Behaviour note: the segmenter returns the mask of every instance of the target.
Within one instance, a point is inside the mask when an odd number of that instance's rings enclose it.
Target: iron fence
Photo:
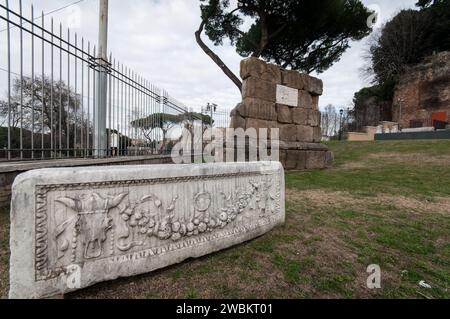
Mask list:
[[[52,17],[48,22],[43,13],[39,16],[40,24],[35,22],[37,17],[32,5],[27,19],[22,6],[22,0],[18,1],[18,10],[11,9],[7,0],[4,5],[0,3],[0,20],[4,25],[0,34],[0,72],[7,76],[0,76],[0,87],[7,87],[6,100],[0,100],[0,160],[21,160],[93,157],[96,153],[93,138],[95,129],[96,91],[97,76],[99,72],[107,72],[107,108],[106,112],[107,126],[107,149],[102,151],[108,156],[125,156],[159,154],[170,151],[169,142],[177,139],[169,135],[171,128],[189,113],[194,120],[198,120],[187,107],[170,96],[167,91],[160,89],[110,55],[108,61],[98,61],[95,45],[67,29],[63,30],[62,24],[56,25]],[[2,67],[5,59],[7,65]]]
[[[217,128],[228,128],[230,124],[230,112],[226,110],[223,110],[219,109],[217,105],[208,103],[207,107],[202,107],[201,112],[202,116],[205,117],[212,119],[210,120],[213,126]]]

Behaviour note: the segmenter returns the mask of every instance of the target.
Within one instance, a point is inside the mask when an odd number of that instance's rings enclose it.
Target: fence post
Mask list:
[[[107,153],[106,150],[107,146],[106,125],[107,94],[108,87],[107,86],[108,66],[107,49],[108,27],[108,0],[99,0],[100,5],[99,14],[99,29],[98,52],[97,88],[96,105],[94,123],[95,130],[94,135],[94,157],[105,157]]]

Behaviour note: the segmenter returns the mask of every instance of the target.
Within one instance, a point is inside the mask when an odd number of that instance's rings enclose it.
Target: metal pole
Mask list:
[[[106,156],[106,147],[107,143],[106,138],[106,121],[107,99],[107,82],[108,78],[107,67],[108,62],[107,51],[108,21],[108,0],[99,0],[100,7],[99,12],[99,29],[98,52],[98,61],[97,84],[96,107],[94,121],[95,125],[94,140],[94,156],[98,157],[102,157]]]

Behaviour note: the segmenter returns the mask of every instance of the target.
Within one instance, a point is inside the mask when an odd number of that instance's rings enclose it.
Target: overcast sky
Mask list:
[[[122,62],[156,85],[169,91],[171,95],[188,106],[197,109],[209,102],[217,103],[222,109],[232,109],[240,100],[240,94],[234,85],[196,44],[194,34],[200,22],[198,0],[110,0],[109,50]],[[324,93],[320,103],[321,107],[331,104],[338,106],[349,106],[355,91],[368,84],[360,76],[360,69],[364,63],[362,58],[366,44],[364,40],[354,44],[332,68],[319,76],[324,82]],[[78,4],[52,14],[56,22],[61,22],[66,26],[70,25],[72,30],[95,44],[97,38],[98,20],[98,0],[85,0]],[[417,0],[362,0],[366,5],[379,6],[381,21],[387,21],[398,11],[405,8],[412,8]],[[36,12],[49,12],[74,2],[77,0],[23,0],[24,10],[29,11],[29,6],[33,1]],[[227,42],[221,47],[213,48],[235,73],[239,74],[239,63],[241,58]],[[5,54],[0,55],[0,67],[4,68],[6,64]],[[11,7],[17,8],[18,0],[10,0]],[[4,42],[1,43],[3,47],[0,51],[4,52]],[[3,30],[4,22],[0,26]],[[4,31],[0,36],[4,38]],[[4,71],[0,75],[4,77]]]

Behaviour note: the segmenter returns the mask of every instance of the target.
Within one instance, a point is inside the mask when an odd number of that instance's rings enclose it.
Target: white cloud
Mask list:
[[[196,44],[194,34],[200,22],[199,0],[134,0],[128,1],[110,0],[109,48],[117,59],[156,85],[169,91],[172,96],[189,106],[197,109],[209,102],[218,103],[222,108],[231,109],[240,101],[240,95],[235,86]],[[352,46],[332,68],[319,76],[324,82],[324,94],[321,100],[321,106],[331,103],[339,106],[347,105],[351,102],[354,92],[367,84],[361,79],[359,70],[363,64],[362,56],[365,42],[352,43]],[[97,30],[98,0],[86,0],[79,4],[82,13],[80,27],[74,31],[95,43],[97,38]],[[416,0],[402,0],[398,1],[382,0],[377,1],[363,0],[366,5],[375,4],[380,7],[382,20],[386,21],[396,12],[403,8],[413,7]],[[215,51],[235,73],[239,74],[239,65],[241,58],[227,42],[223,46],[214,48]],[[73,0],[34,0],[35,12],[43,10],[47,12],[73,2]],[[66,25],[73,10],[64,10],[53,15],[56,21],[60,20]],[[1,51],[0,66],[5,67],[5,55]],[[24,8],[28,10],[31,0],[24,0]],[[4,41],[4,34],[0,34],[0,41]],[[12,6],[18,6],[15,0]]]

